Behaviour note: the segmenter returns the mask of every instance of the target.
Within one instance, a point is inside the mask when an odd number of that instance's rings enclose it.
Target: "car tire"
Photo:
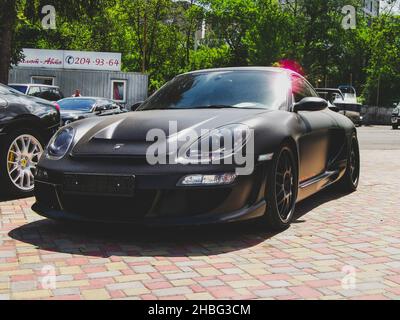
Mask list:
[[[351,193],[357,190],[359,182],[360,172],[360,160],[359,147],[358,140],[356,134],[353,134],[351,140],[351,144],[347,161],[347,165],[345,174],[342,178],[340,187],[341,190],[347,193]]]
[[[272,231],[280,231],[289,227],[292,221],[294,214],[298,191],[298,168],[296,158],[292,149],[289,145],[284,144],[274,156],[267,175],[266,192],[265,199],[266,197],[267,208],[263,218],[267,228]]]
[[[1,189],[5,194],[15,196],[28,196],[32,194],[33,190],[33,178],[37,163],[44,149],[44,145],[41,135],[34,130],[30,129],[19,129],[5,136],[2,146],[0,146],[0,179]],[[24,172],[24,177],[16,181],[15,178],[18,174]],[[16,160],[22,155],[23,157],[23,162]],[[25,151],[23,145],[21,144],[25,142]],[[15,142],[18,145],[15,147]],[[21,150],[16,149],[17,147]]]
[[[398,128],[398,125],[392,125],[392,129],[395,130],[399,129]]]

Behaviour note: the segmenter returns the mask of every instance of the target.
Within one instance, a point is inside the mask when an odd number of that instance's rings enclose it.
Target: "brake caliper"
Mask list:
[[[15,156],[14,151],[15,153],[15,147],[13,147],[10,151],[8,157],[8,170],[11,170],[12,166],[12,164],[15,160]]]

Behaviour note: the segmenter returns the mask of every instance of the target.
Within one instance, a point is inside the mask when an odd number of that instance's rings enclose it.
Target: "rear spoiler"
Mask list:
[[[344,101],[344,96],[341,90],[340,89],[330,88],[316,88],[317,93],[321,95],[322,94],[331,95],[331,96],[336,93],[337,94],[339,94],[342,98]]]

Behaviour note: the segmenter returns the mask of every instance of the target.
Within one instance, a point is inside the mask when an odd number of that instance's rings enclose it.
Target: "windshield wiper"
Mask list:
[[[192,108],[195,109],[217,109],[232,108],[236,108],[235,106],[229,105],[224,105],[220,104],[222,105],[214,105],[198,106]]]
[[[207,105],[203,106],[178,107],[162,108],[156,108],[142,109],[138,109],[138,111],[155,110],[184,110],[203,109],[217,109],[232,108],[236,108],[237,110],[237,107],[230,105]]]

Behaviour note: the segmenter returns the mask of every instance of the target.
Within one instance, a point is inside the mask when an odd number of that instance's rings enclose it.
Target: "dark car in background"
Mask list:
[[[47,142],[60,126],[60,114],[57,106],[45,100],[25,95],[14,89],[0,84],[0,194],[8,193],[18,195],[30,194],[34,187],[34,176],[36,172],[36,166]]]
[[[400,125],[400,103],[393,109],[392,114],[391,121],[393,130],[397,130]]]
[[[39,84],[9,84],[9,88],[10,87],[24,94],[44,99],[50,101],[55,102],[65,97],[58,86],[54,86]]]
[[[122,113],[127,112],[122,106],[109,99],[104,98],[92,97],[74,97],[70,98],[66,98],[58,101],[57,103],[60,107],[62,122],[64,126],[75,121],[91,117],[102,116],[106,116],[118,114]]]

